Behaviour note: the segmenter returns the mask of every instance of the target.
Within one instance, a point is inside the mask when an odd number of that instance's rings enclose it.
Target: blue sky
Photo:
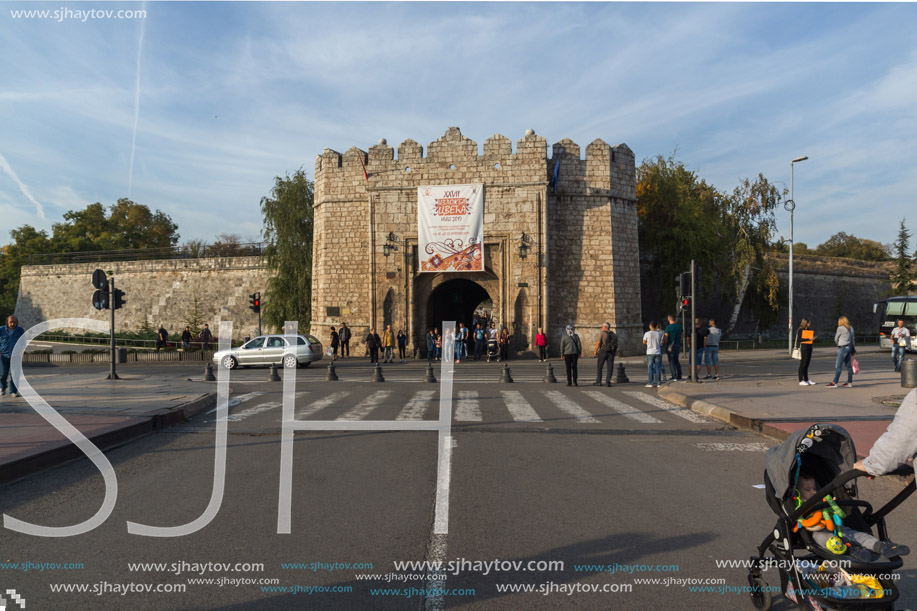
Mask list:
[[[9,230],[27,223],[46,230],[68,210],[127,197],[167,213],[178,223],[182,241],[232,232],[257,241],[261,226],[259,201],[272,187],[273,178],[303,167],[312,178],[315,156],[327,146],[342,152],[354,145],[365,150],[384,136],[393,147],[409,137],[425,145],[455,125],[480,145],[495,132],[517,141],[529,127],[552,143],[568,136],[583,147],[596,138],[630,145],[638,159],[673,153],[717,188],[730,190],[743,178],[763,173],[772,181],[790,182],[790,159],[806,154],[810,160],[796,165],[795,239],[814,246],[840,230],[886,243],[893,241],[902,216],[917,235],[917,45],[915,4],[585,3],[221,3],[138,2],[64,3],[2,3],[0,35],[0,244],[7,240]],[[147,10],[146,19],[15,19],[11,10]],[[788,213],[778,214],[780,234],[789,235]]]

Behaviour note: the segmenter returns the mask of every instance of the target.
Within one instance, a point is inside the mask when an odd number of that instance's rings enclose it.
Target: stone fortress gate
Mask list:
[[[574,324],[584,344],[584,353],[590,357],[603,321],[612,323],[624,353],[637,354],[642,346],[634,154],[624,143],[613,147],[598,139],[589,144],[582,160],[579,146],[566,138],[555,144],[548,159],[546,140],[529,129],[513,151],[510,139],[498,134],[486,139],[481,155],[476,144],[454,127],[428,146],[426,157],[422,146],[409,138],[395,150],[382,139],[366,153],[355,147],[342,154],[326,148],[316,160],[315,174],[312,314],[311,332],[327,343],[331,328],[347,322],[357,344],[370,326],[380,333],[389,324],[408,333],[408,352],[426,353],[426,329],[441,327],[444,319],[472,325],[478,306],[492,307],[492,319],[511,333],[511,355],[531,352],[538,326],[545,328],[552,354],[557,354],[565,325]],[[483,184],[483,271],[420,271],[429,254],[418,250],[418,187]]]

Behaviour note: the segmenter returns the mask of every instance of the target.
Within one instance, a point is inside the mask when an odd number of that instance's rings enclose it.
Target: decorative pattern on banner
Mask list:
[[[418,187],[418,227],[420,272],[463,272],[484,270],[483,244],[484,190],[482,184],[467,185],[425,186]]]

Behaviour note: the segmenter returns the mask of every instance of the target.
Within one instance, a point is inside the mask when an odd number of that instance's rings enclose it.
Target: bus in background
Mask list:
[[[874,311],[880,315],[881,323],[879,332],[880,336],[879,347],[891,350],[892,345],[891,336],[892,329],[897,326],[898,319],[904,320],[904,325],[910,332],[910,343],[907,350],[917,351],[917,295],[899,297],[892,297],[874,304]]]

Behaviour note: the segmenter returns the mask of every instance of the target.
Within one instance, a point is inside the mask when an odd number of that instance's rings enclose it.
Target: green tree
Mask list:
[[[892,284],[893,295],[901,296],[908,295],[911,289],[912,284],[917,277],[917,274],[911,273],[910,268],[914,261],[910,254],[910,240],[911,234],[905,224],[905,219],[901,220],[897,238],[893,245],[895,256],[895,266],[894,270],[890,276],[890,280]]]
[[[20,271],[22,266],[28,264],[30,255],[47,253],[52,251],[51,243],[46,232],[37,230],[28,224],[11,231],[12,242],[0,257],[0,320],[5,321],[6,317],[14,312],[19,288]]]
[[[723,333],[728,335],[734,328],[749,291],[756,293],[756,299],[748,302],[757,321],[773,316],[779,306],[778,294],[779,284],[773,258],[767,256],[776,226],[774,211],[781,201],[783,194],[760,173],[754,182],[745,179],[730,195],[722,198],[717,225],[719,241],[723,249],[720,254],[725,256],[719,266],[720,276],[724,281],[722,288],[724,297],[733,302],[733,310]]]
[[[638,180],[636,185],[639,241],[641,252],[648,254],[651,259],[649,281],[658,300],[656,306],[660,312],[671,311],[676,298],[674,287],[676,275],[687,270],[692,259],[705,270],[715,268],[717,254],[709,245],[717,240],[716,228],[711,219],[716,218],[720,195],[674,157],[657,156],[643,161],[637,170]],[[704,273],[702,280],[708,289],[712,287],[712,276]]]
[[[304,171],[300,169],[291,176],[275,177],[275,183],[270,195],[261,199],[261,209],[264,220],[262,235],[266,243],[263,256],[267,268],[270,273],[264,296],[263,317],[266,324],[279,329],[286,320],[297,321],[301,330],[307,330],[311,321],[311,300],[313,223],[313,183],[307,179]]]
[[[882,244],[872,240],[858,238],[843,232],[839,232],[817,247],[815,253],[822,256],[841,257],[870,261],[886,261],[890,259],[886,247]]]

